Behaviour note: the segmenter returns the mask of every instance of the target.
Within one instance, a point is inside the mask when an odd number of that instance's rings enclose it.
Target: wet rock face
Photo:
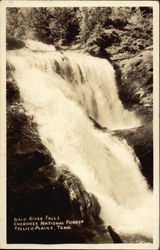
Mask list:
[[[8,229],[8,242],[13,243],[60,243],[65,242],[69,243],[84,242],[94,242],[97,238],[100,240],[103,233],[103,241],[111,242],[111,238],[109,237],[102,221],[99,216],[101,208],[95,196],[86,192],[79,179],[70,172],[66,166],[61,166],[57,167],[55,162],[50,153],[40,140],[37,129],[37,125],[34,121],[33,117],[29,116],[26,111],[18,88],[14,79],[14,69],[11,65],[7,65],[7,207]],[[34,216],[47,216],[59,216],[61,220],[83,220],[83,223],[79,225],[77,224],[73,225],[72,230],[52,231],[54,230],[32,232],[28,231],[20,232],[15,231],[13,226],[14,218]]]
[[[139,114],[143,117],[143,121],[151,121],[152,119],[153,101],[153,58],[152,51],[148,50],[147,50],[132,58],[120,61],[119,65],[121,72],[121,80],[122,81],[118,82],[119,92],[120,97],[123,102],[124,106],[128,107],[128,108],[136,110],[138,114]]]

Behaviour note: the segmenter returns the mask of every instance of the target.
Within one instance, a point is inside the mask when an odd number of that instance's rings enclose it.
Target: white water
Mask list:
[[[42,51],[56,51],[55,47],[52,45],[48,45],[41,42],[29,40],[25,41],[25,46],[30,49],[34,51],[39,51],[37,50]]]
[[[88,192],[94,193],[100,202],[101,208],[101,217],[104,219],[106,226],[110,224],[118,231],[124,233],[138,233],[150,237],[152,236],[152,193],[148,189],[146,182],[139,170],[139,163],[134,154],[125,141],[121,140],[107,132],[102,132],[94,128],[92,122],[88,119],[88,115],[92,117],[102,125],[111,129],[129,127],[133,127],[140,124],[138,120],[133,113],[130,113],[124,109],[118,97],[114,76],[114,72],[112,66],[105,60],[68,52],[63,54],[59,52],[29,52],[26,48],[18,51],[13,51],[8,53],[8,60],[15,68],[15,78],[19,87],[24,103],[28,113],[33,116],[38,125],[39,134],[43,142],[50,151],[57,163],[57,167],[65,164],[73,173],[79,177]]]

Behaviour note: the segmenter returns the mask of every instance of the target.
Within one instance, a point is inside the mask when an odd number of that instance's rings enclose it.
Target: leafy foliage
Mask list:
[[[69,7],[58,7],[54,8],[7,8],[7,37],[14,37],[20,39],[33,39],[52,44],[58,43],[62,45],[69,45],[73,43],[78,43],[90,45],[95,44],[106,48],[112,45],[119,45],[121,41],[121,31],[123,31],[124,37],[124,41],[122,41],[122,46],[125,51],[125,41],[127,38],[127,42],[132,43],[134,39],[147,39],[152,40],[152,8],[146,7],[117,7],[94,7],[88,8],[84,7],[80,8],[76,7],[69,8]],[[131,31],[130,34],[124,35],[127,30]],[[144,46],[143,45],[143,41],[139,42]]]

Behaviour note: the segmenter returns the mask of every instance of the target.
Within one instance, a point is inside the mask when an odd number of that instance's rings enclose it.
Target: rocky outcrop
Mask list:
[[[115,243],[123,243],[123,242],[120,237],[113,229],[111,226],[108,226],[108,230],[112,238]]]
[[[152,119],[153,103],[153,58],[152,51],[148,50],[147,50],[132,58],[120,61],[119,65],[121,70],[121,81],[117,84],[119,84],[119,94],[121,99],[126,107],[136,110],[138,114],[139,114],[143,117],[143,121],[151,121]]]
[[[29,116],[26,111],[18,88],[14,79],[14,66],[7,64],[7,217],[8,243],[79,243],[108,242],[113,242],[99,216],[101,208],[95,196],[86,192],[80,180],[70,172],[66,166],[57,166],[55,161],[40,139],[38,134],[37,125],[34,121],[33,117]],[[83,221],[83,223],[76,223],[72,225],[70,229],[62,230],[57,229],[53,230],[37,230],[30,231],[25,230],[16,231],[14,227],[14,218],[29,218],[29,216],[38,217],[44,217],[47,216],[59,218],[60,221]]]
[[[6,45],[6,46],[8,50],[19,49],[25,47],[25,43],[21,40],[14,38],[7,38]]]

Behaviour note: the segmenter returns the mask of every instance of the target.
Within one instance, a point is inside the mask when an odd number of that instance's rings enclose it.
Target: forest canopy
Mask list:
[[[83,8],[76,7],[68,8],[70,7],[40,8],[7,8],[7,38],[13,37],[19,39],[31,39],[41,41],[50,44],[70,45],[78,43],[84,44],[88,46],[95,44],[106,48],[110,46],[114,43],[116,45],[121,42],[121,31],[125,31],[129,30],[132,31],[132,40],[139,39],[139,43],[143,46],[143,39],[147,41],[152,39],[152,8],[148,7],[81,7]]]

